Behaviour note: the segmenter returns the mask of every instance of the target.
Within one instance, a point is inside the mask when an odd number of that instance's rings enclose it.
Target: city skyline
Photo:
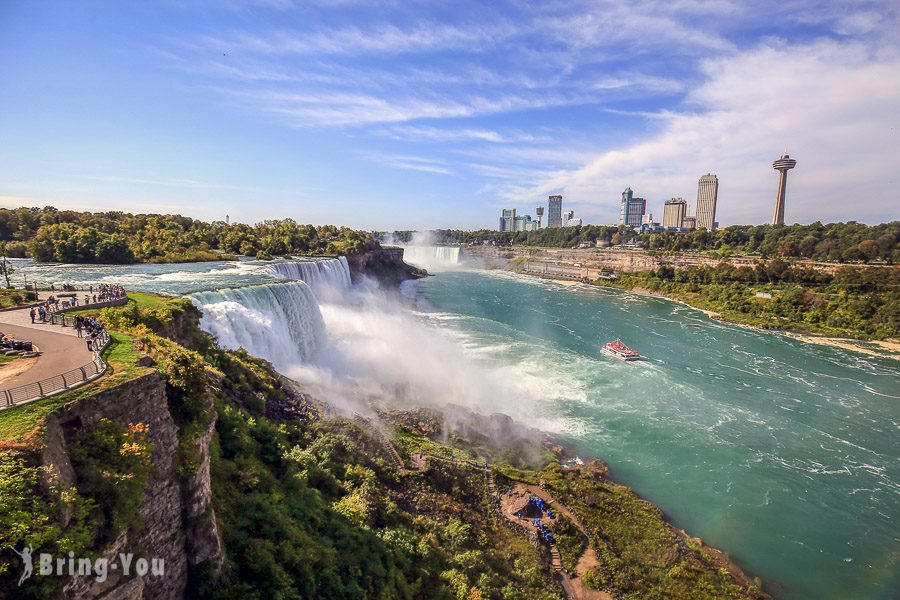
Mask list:
[[[616,197],[630,184],[654,204],[674,195],[692,199],[699,172],[715,172],[728,188],[715,218],[723,225],[770,222],[772,213],[771,159],[786,147],[804,161],[793,174],[785,222],[839,221],[882,222],[898,218],[894,196],[900,157],[893,120],[900,97],[900,19],[895,2],[862,0],[836,5],[811,2],[610,2],[481,3],[465,1],[445,6],[422,3],[229,0],[220,4],[87,2],[3,3],[0,7],[0,71],[6,84],[0,91],[0,207],[52,205],[62,209],[181,213],[209,220],[255,221],[284,217],[370,229],[493,228],[500,207],[564,195],[567,207],[591,224],[617,221]]]

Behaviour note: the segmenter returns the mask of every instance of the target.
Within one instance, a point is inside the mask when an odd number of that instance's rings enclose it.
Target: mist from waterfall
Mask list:
[[[267,265],[280,276],[299,280],[196,293],[189,296],[203,312],[201,326],[228,349],[244,348],[251,354],[270,361],[279,372],[306,385],[312,395],[346,412],[366,412],[372,402],[396,406],[431,406],[441,408],[454,404],[485,413],[502,412],[523,418],[534,415],[527,409],[537,404],[537,393],[546,398],[554,394],[539,377],[520,371],[513,379],[501,365],[487,364],[480,357],[466,352],[465,340],[441,325],[442,315],[410,306],[410,300],[395,291],[384,290],[367,278],[352,286],[346,260],[325,261],[285,261]]]
[[[245,348],[250,354],[268,360],[282,373],[310,358],[325,342],[325,324],[316,298],[309,286],[300,280],[194,293],[188,297],[202,310],[201,328],[217,337],[220,345],[228,349]]]

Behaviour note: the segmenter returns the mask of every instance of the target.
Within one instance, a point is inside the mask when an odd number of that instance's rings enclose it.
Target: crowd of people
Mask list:
[[[94,352],[99,352],[102,347],[103,341],[106,335],[105,328],[102,322],[95,318],[78,315],[74,320],[74,326],[78,337],[85,337],[88,350]]]
[[[126,295],[125,289],[121,285],[101,284],[95,290],[94,286],[89,286],[88,292],[85,296],[85,304],[92,303],[106,302],[125,297]]]
[[[30,313],[31,323],[53,321],[53,315],[61,310],[116,300],[127,296],[125,289],[121,285],[103,284],[96,286],[90,285],[85,289],[86,293],[81,304],[75,291],[76,287],[70,284],[59,286],[54,285],[50,289],[55,291],[58,287],[62,289],[60,293],[51,295],[42,303],[31,308]]]
[[[548,542],[552,543],[556,540],[547,526],[543,524],[542,519],[545,513],[550,520],[556,518],[552,511],[546,504],[544,500],[535,496],[529,496],[529,503],[535,507],[540,511],[541,518],[534,519],[530,519],[532,525],[537,529],[539,534]],[[516,514],[521,520],[527,518],[520,509]],[[509,489],[511,493],[512,488]]]
[[[58,311],[62,309],[78,306],[78,301],[76,297],[66,298],[62,298],[51,295],[42,303],[31,308],[30,312],[31,322],[34,323],[38,321],[45,322],[52,319],[52,316]]]
[[[100,352],[107,335],[103,323],[96,318],[79,315],[67,317],[65,309],[87,306],[123,298],[127,296],[125,289],[120,285],[107,284],[93,285],[83,288],[86,292],[83,303],[78,300],[75,286],[68,284],[60,286],[53,285],[53,289],[63,289],[61,292],[51,295],[41,303],[31,307],[29,313],[32,323],[45,323],[49,321],[74,328],[79,338],[84,338],[90,352]],[[58,312],[61,318],[55,318]]]

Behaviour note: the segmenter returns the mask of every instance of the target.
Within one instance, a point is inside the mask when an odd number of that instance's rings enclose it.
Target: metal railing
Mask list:
[[[45,318],[44,322],[60,325],[64,327],[74,324],[75,320],[73,317],[66,317],[66,313],[72,311],[110,307],[120,306],[125,305],[128,301],[128,296],[122,296],[111,300],[74,306],[70,306],[58,309],[48,314]]]
[[[94,360],[76,369],[35,382],[0,391],[0,410],[47,397],[74,388],[98,378],[106,371],[107,365],[102,358],[102,352],[109,344],[110,338],[107,332],[103,331],[95,341]],[[95,346],[99,340],[100,346]]]

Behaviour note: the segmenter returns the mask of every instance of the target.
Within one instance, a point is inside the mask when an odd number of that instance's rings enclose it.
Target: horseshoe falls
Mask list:
[[[437,271],[455,268],[459,265],[460,251],[460,247],[444,246],[422,245],[403,245],[405,262],[424,268],[430,271]]]

